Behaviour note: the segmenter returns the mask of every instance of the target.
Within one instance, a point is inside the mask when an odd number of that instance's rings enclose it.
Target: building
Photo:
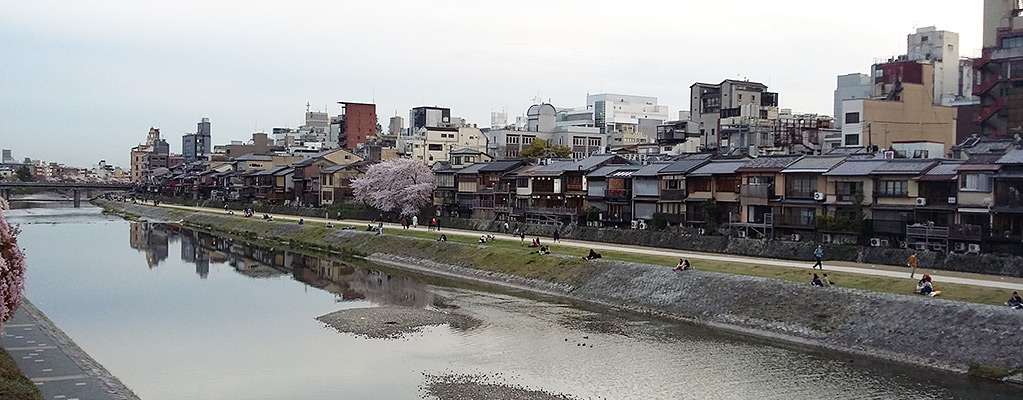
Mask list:
[[[376,138],[377,134],[377,117],[375,104],[345,102],[341,102],[342,108],[341,122],[339,135],[336,142],[346,149],[354,149],[361,145],[365,144],[369,138]]]
[[[503,129],[507,128],[508,124],[508,114],[505,112],[491,112],[491,129],[495,130],[499,129]]]
[[[397,116],[392,116],[389,120],[388,134],[395,137],[399,136],[405,129],[404,124],[404,118]]]
[[[1023,19],[1019,12],[1017,2],[1008,0],[984,0],[983,56],[973,61],[976,76],[972,94],[980,97],[980,109],[972,121],[979,126],[975,129],[982,137],[995,138],[1012,137],[1016,134],[1023,133],[1023,85],[1019,84],[1023,81]]]
[[[599,128],[582,124],[577,125],[567,124],[559,124],[557,120],[559,113],[552,104],[544,103],[531,105],[527,111],[524,129],[512,129],[491,130],[485,133],[488,141],[486,152],[496,159],[519,159],[521,151],[529,147],[534,139],[542,139],[553,145],[566,146],[571,147],[573,159],[582,159],[592,155],[606,153],[609,146],[609,135],[600,132]]]
[[[957,112],[955,108],[935,105],[933,99],[933,64],[913,61],[896,61],[874,65],[874,91],[871,99],[843,100],[842,130],[843,146],[860,147],[864,146],[891,149],[894,143],[925,142],[942,143],[942,154],[946,153],[955,142]]]
[[[182,142],[182,154],[185,163],[192,163],[205,160],[212,152],[211,129],[209,118],[203,117],[197,125],[197,132],[183,135]]]
[[[707,150],[716,150],[722,153],[731,152],[747,152],[750,146],[755,146],[760,143],[761,134],[769,130],[773,120],[777,120],[778,94],[767,90],[767,86],[758,82],[726,80],[718,84],[694,83],[691,87],[691,103],[690,110],[693,120],[699,124],[701,148]]]
[[[960,96],[960,83],[959,34],[954,32],[938,30],[933,26],[918,28],[915,33],[907,35],[907,60],[928,63],[933,66],[933,104],[949,106]]]
[[[481,130],[475,127],[464,126],[460,127],[422,127],[416,139],[410,140],[411,150],[410,154],[412,158],[424,161],[429,165],[442,161],[447,162],[452,151],[460,149],[468,149],[486,153],[487,149],[487,138]]]
[[[834,117],[836,122],[835,126],[840,128],[844,122],[842,105],[844,101],[849,100],[866,99],[871,98],[873,90],[873,83],[870,76],[862,73],[854,73],[838,76],[837,87],[834,93]]]
[[[159,129],[151,127],[145,143],[131,148],[131,182],[136,183],[144,183],[148,182],[148,173],[158,168],[165,168],[169,167],[170,149],[169,145],[165,140],[161,138]]]
[[[653,141],[656,134],[656,127],[669,119],[668,106],[658,105],[656,97],[630,95],[610,93],[599,94],[587,95],[587,105],[586,109],[592,112],[593,126],[600,128],[602,133],[613,134],[629,134],[638,133]]]

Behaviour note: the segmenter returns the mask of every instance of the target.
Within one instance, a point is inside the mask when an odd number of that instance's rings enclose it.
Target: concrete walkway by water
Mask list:
[[[825,263],[826,271],[830,271],[897,278],[915,281],[926,272],[937,282],[950,283],[1023,291],[1023,279],[979,274],[958,273],[954,276],[920,268],[916,273],[916,278],[910,278],[908,268],[894,268],[890,266],[875,267],[871,265],[842,262],[838,265]],[[809,258],[805,261],[797,261],[736,256],[721,254],[683,251],[670,249],[562,239],[558,244],[563,246],[592,249],[597,251],[604,250],[682,258],[786,267],[792,268],[811,269],[813,262]],[[448,229],[441,226],[441,234],[478,237],[482,234],[490,234],[501,240],[520,240],[513,235],[488,232]],[[325,224],[329,220],[322,218],[277,214],[271,214],[275,220],[284,220],[297,221],[301,218],[308,223]],[[160,207],[215,213],[225,213],[222,209],[161,204]],[[340,221],[330,220],[330,222],[352,225],[359,227],[367,225],[371,221],[355,220],[344,220]],[[398,224],[384,224],[387,229],[402,229]],[[418,231],[427,231],[425,224],[412,229]],[[258,213],[251,218],[260,218],[263,213]],[[537,235],[527,235],[528,240]],[[421,223],[429,219],[420,219]],[[551,243],[552,239],[545,242]]]
[[[14,316],[5,326],[5,334],[0,339],[0,344],[15,360],[22,372],[36,384],[44,399],[81,400],[89,399],[102,400],[106,399],[123,400],[138,399],[138,397],[82,350],[31,303],[25,300]]]

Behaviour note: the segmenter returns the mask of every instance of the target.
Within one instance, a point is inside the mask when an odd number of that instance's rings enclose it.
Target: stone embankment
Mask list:
[[[966,303],[920,296],[888,294],[841,288],[820,288],[793,282],[699,271],[676,272],[667,267],[612,261],[585,262],[578,258],[526,257],[511,250],[390,235],[377,236],[359,231],[329,230],[320,226],[274,223],[228,216],[117,203],[102,203],[111,210],[155,220],[178,221],[186,225],[249,238],[289,242],[293,246],[323,251],[368,255],[370,259],[421,272],[508,287],[698,323],[756,336],[960,372],[981,364],[1006,372],[1023,367],[1023,312],[1005,307]]]

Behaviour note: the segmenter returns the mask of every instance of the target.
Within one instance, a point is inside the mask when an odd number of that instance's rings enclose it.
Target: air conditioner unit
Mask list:
[[[967,252],[972,253],[980,253],[980,244],[979,244],[972,243],[968,245],[968,249]]]
[[[817,201],[822,201],[826,199],[825,193],[821,192],[814,192],[813,198]]]
[[[746,238],[747,236],[747,232],[744,230],[739,230],[737,234],[739,238]]]
[[[949,205],[950,204],[956,204],[957,202],[957,198],[955,197],[948,197],[947,201]]]
[[[927,202],[926,203],[926,198],[925,198],[920,197],[916,198],[916,205],[919,206],[926,206]]]
[[[904,241],[899,241],[899,248],[903,249],[907,249],[908,247],[908,242]]]
[[[881,240],[878,238],[871,238],[870,241],[870,246],[873,247],[880,247],[881,245]]]
[[[644,230],[648,229],[647,228],[647,224],[645,220],[640,220],[639,223],[639,229]]]
[[[958,242],[954,244],[954,251],[959,252],[965,252],[967,248],[966,243]]]
[[[821,237],[821,241],[824,243],[831,243],[832,241],[832,235],[830,234],[822,234]]]
[[[638,227],[638,220],[632,220],[631,223],[631,228],[633,229],[637,229]]]
[[[706,230],[703,228],[699,228],[698,232],[701,236],[706,234]]]
[[[914,249],[918,251],[926,251],[927,249],[927,244],[925,243],[914,243]]]
[[[798,242],[801,240],[801,235],[799,234],[792,234],[791,238],[792,238],[793,241]]]
[[[889,240],[885,239],[881,239],[880,242],[880,247],[889,247]]]

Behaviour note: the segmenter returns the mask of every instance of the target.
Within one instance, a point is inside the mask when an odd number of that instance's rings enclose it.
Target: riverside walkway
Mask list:
[[[81,349],[31,303],[26,300],[4,327],[5,333],[0,339],[0,344],[10,355],[24,374],[38,387],[44,399],[137,400],[137,396],[104,368]]]
[[[775,266],[811,270],[813,263],[809,254],[806,261],[800,261],[736,256],[723,254],[684,251],[673,249],[562,239],[558,244],[562,246],[640,254],[725,262]],[[928,274],[937,282],[959,284],[1002,289],[1023,291],[1023,279],[990,275],[941,271],[923,268],[918,268],[916,277]],[[919,278],[910,278],[909,269],[905,267],[883,266],[845,262],[830,262],[825,264],[826,272],[830,271],[875,276],[905,279],[915,281]],[[278,214],[271,214],[276,221],[284,220],[297,221],[302,218],[308,223],[322,223],[331,222],[359,226],[370,225],[371,221],[346,219],[339,221],[323,218]],[[511,240],[520,240],[514,235],[491,232],[451,229],[441,227],[441,233],[478,238],[482,234],[489,234],[498,239]],[[160,204],[159,207],[222,214],[224,210],[214,208]],[[429,229],[426,226],[420,225],[410,230],[425,232]],[[401,229],[400,225],[392,224],[384,225],[393,229]],[[257,213],[256,219],[264,213]],[[527,239],[535,235],[528,235]]]

